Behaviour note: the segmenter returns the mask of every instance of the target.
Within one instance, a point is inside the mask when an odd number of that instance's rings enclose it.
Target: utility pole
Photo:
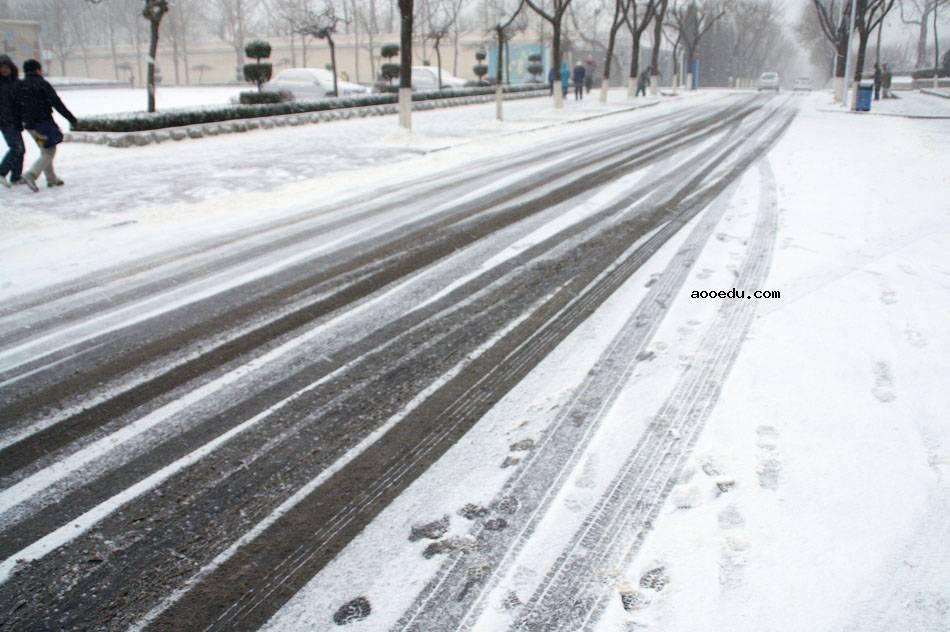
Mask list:
[[[853,109],[849,101],[849,89],[851,80],[852,54],[852,44],[855,20],[856,8],[856,0],[851,0],[851,6],[849,22],[848,42],[846,56],[846,61],[844,82],[843,103],[848,109]]]

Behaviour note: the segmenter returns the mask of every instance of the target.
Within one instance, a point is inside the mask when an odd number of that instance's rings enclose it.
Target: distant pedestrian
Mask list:
[[[584,86],[586,78],[586,69],[582,63],[578,62],[573,71],[573,76],[575,91],[575,100],[583,99],[584,91]]]
[[[558,80],[558,69],[552,66],[549,71],[548,75],[549,91],[549,95],[553,96],[554,85]]]
[[[881,88],[883,81],[883,73],[879,64],[875,64],[873,77],[874,99],[875,101],[880,99]]]
[[[53,118],[52,113],[54,109],[70,122],[70,126],[76,126],[77,119],[63,103],[52,86],[42,77],[42,65],[37,61],[32,59],[24,62],[23,69],[25,75],[20,92],[20,106],[24,126],[34,139],[41,151],[41,156],[22,177],[28,186],[36,192],[36,181],[41,173],[45,174],[47,185],[51,187],[60,186],[65,183],[56,174],[53,166],[57,145],[63,141],[63,134]]]
[[[636,92],[635,96],[640,96],[641,94],[646,97],[646,87],[649,82],[650,73],[650,69],[648,67],[642,71],[638,77],[637,81]]]
[[[883,87],[884,98],[893,98],[891,91],[892,77],[892,73],[890,69],[888,64],[884,64],[883,68],[882,89]]]
[[[19,100],[20,82],[18,78],[18,70],[11,58],[6,55],[0,55],[0,129],[8,149],[0,165],[0,184],[8,187],[21,181],[21,177],[25,152],[25,147],[22,137],[22,123]]]
[[[568,93],[571,74],[567,62],[562,62],[560,69],[560,78],[563,98],[566,98]]]
[[[588,57],[585,64],[585,89],[588,94],[592,91],[594,75],[595,70],[595,66],[594,61],[592,57]]]

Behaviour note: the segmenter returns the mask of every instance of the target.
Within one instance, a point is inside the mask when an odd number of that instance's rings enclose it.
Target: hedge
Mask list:
[[[370,94],[365,95],[305,101],[250,105],[234,105],[193,109],[180,109],[151,113],[140,112],[86,117],[80,118],[71,130],[79,132],[133,132],[271,116],[306,113],[357,107],[393,104],[398,102],[398,94]],[[412,93],[413,102],[482,95],[494,93],[494,88],[481,87]],[[537,90],[537,85],[504,86],[504,92],[513,93]]]

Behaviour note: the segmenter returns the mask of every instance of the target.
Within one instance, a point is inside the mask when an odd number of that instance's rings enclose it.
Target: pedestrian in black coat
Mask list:
[[[874,96],[874,100],[879,100],[883,81],[883,74],[879,65],[880,64],[875,64],[874,67],[873,80]]]
[[[579,61],[573,71],[573,78],[575,89],[575,100],[583,99],[585,79],[586,77],[586,68]]]
[[[23,66],[25,75],[20,92],[20,107],[24,126],[36,142],[41,151],[41,156],[31,168],[23,174],[23,180],[35,190],[40,173],[44,173],[49,187],[60,186],[65,183],[55,174],[53,166],[57,145],[63,141],[63,134],[51,115],[54,109],[70,122],[70,126],[76,126],[77,119],[62,102],[55,90],[43,77],[41,64],[35,60],[27,60]]]
[[[17,67],[9,56],[0,54],[0,130],[6,143],[8,150],[0,163],[0,184],[7,186],[20,181],[25,153],[25,148],[22,137],[22,123],[20,111],[19,94],[20,84]]]

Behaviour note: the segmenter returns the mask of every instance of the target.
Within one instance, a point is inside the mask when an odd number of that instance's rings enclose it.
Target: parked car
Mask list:
[[[439,82],[438,68],[430,66],[412,66],[412,86],[414,90],[423,91],[438,90],[438,80]],[[467,84],[465,80],[455,76],[443,69],[441,73],[441,77],[442,87],[452,89],[464,87]]]
[[[322,98],[333,95],[333,72],[324,69],[312,68],[291,68],[280,71],[277,76],[263,85],[262,90],[268,92],[286,92],[292,94],[295,100],[302,100]],[[343,81],[338,78],[337,83],[340,96],[346,96],[368,94],[370,89],[359,84]]]
[[[812,89],[812,82],[810,78],[804,77],[800,77],[795,80],[794,87],[794,91],[806,91],[810,92]]]
[[[759,77],[757,85],[758,91],[767,90],[774,90],[777,94],[780,90],[779,75],[775,72],[764,72]]]

